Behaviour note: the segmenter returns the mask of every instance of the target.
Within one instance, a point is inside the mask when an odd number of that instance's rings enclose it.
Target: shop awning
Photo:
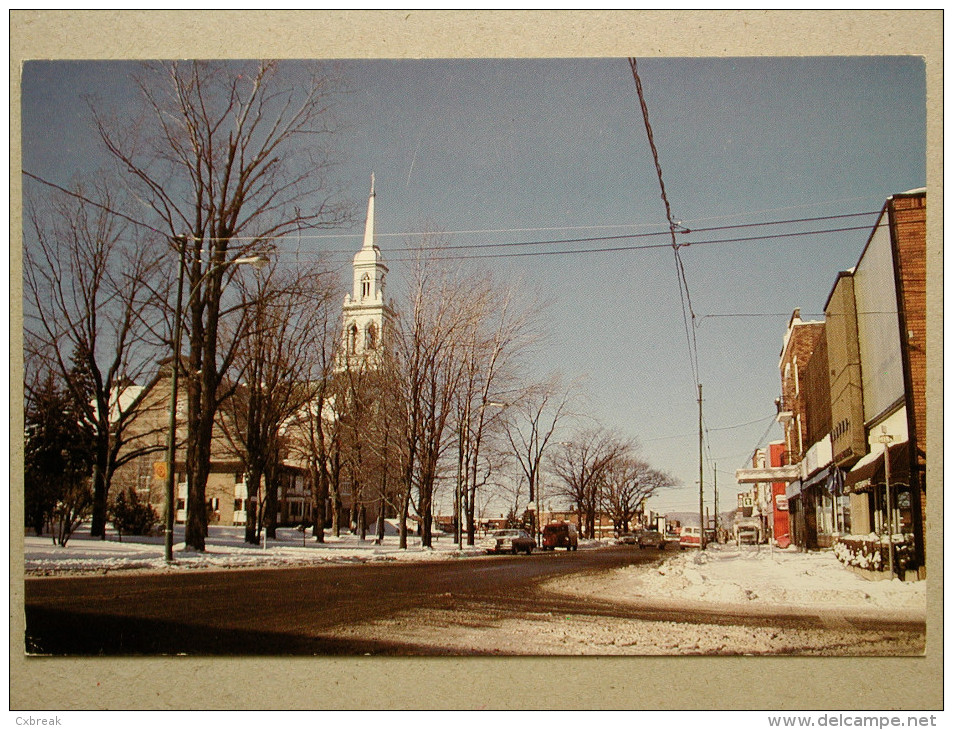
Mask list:
[[[800,481],[789,482],[786,486],[785,495],[789,501],[796,498],[800,495],[802,488],[802,482]]]
[[[870,454],[859,461],[845,477],[845,492],[865,492],[876,486],[884,485],[886,481],[886,469],[884,453]],[[891,485],[909,485],[910,479],[909,447],[909,442],[902,442],[889,447],[890,481]]]
[[[816,472],[806,480],[791,483],[787,485],[786,492],[788,499],[796,498],[802,493],[807,490],[820,486],[833,494],[840,494],[843,490],[843,475],[840,469],[835,466],[827,466]]]

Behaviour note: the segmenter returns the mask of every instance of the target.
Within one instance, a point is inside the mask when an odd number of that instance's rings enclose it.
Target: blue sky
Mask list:
[[[625,58],[605,59],[342,61],[337,64],[349,91],[336,113],[347,126],[338,136],[339,176],[363,215],[371,171],[377,175],[377,240],[391,264],[390,286],[395,294],[403,268],[397,249],[420,239],[397,234],[444,230],[452,245],[531,242],[666,231],[666,218],[631,70]],[[913,57],[645,59],[638,66],[673,217],[693,229],[878,211],[888,195],[925,185],[925,81],[923,60]],[[673,251],[661,248],[472,260],[466,266],[492,267],[503,280],[518,278],[552,304],[538,316],[551,335],[537,362],[540,373],[557,367],[569,378],[583,378],[586,409],[593,417],[640,440],[644,457],[684,483],[653,502],[655,510],[697,511],[698,407]],[[820,313],[838,271],[856,263],[874,221],[872,216],[694,233],[681,242],[709,241],[776,233],[860,226],[856,231],[691,246],[680,249],[696,323],[698,378],[704,387],[708,502],[716,463],[722,505],[730,508],[739,489],[731,477],[755,448],[781,435],[772,419],[779,386],[777,363],[787,319],[796,306],[806,315]],[[28,63],[23,74],[23,168],[63,185],[101,159],[82,96],[93,93],[121,113],[132,97],[127,64],[111,62]],[[304,255],[360,247],[360,228],[289,244]],[[524,247],[469,250],[465,253],[564,251],[583,245],[541,244]],[[662,237],[594,242],[592,248],[667,242]],[[346,276],[350,257],[341,254],[342,276]]]

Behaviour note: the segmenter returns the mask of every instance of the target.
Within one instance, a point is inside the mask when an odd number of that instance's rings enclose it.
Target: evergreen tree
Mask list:
[[[25,412],[25,516],[27,524],[41,534],[47,522],[59,517],[57,541],[64,545],[78,522],[84,517],[91,503],[89,480],[92,471],[93,457],[92,431],[82,417],[72,393],[60,387],[51,373],[33,393]]]
[[[150,504],[141,502],[137,493],[132,487],[125,491],[120,491],[112,505],[112,521],[121,539],[122,535],[148,535],[159,520],[159,516],[155,509]]]

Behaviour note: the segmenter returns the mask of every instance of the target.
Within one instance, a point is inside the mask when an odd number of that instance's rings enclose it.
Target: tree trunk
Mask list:
[[[340,476],[341,468],[339,451],[336,451],[332,460],[333,470],[329,486],[330,488],[332,516],[332,532],[335,537],[340,537],[341,530],[340,519],[341,511],[340,488]]]
[[[245,543],[259,545],[260,543],[260,537],[257,530],[259,497],[260,497],[261,475],[259,471],[253,469],[252,471],[246,472],[246,510]]]
[[[244,542],[248,544],[252,544],[256,545],[260,544],[260,540],[257,529],[258,508],[257,499],[250,498],[246,500],[246,518]]]
[[[188,422],[188,432],[186,454],[186,471],[188,488],[185,539],[187,548],[204,552],[206,532],[205,527],[207,521],[205,498],[205,489],[210,468],[211,423],[202,417],[202,385],[196,377],[188,377],[187,382]],[[194,371],[200,369],[201,363],[198,352],[194,348],[189,362]],[[208,440],[204,437],[208,432]]]
[[[312,534],[318,543],[324,543],[324,532],[326,520],[326,507],[328,487],[326,474],[324,468],[315,462],[312,466],[312,503],[313,521]]]
[[[398,515],[399,523],[399,549],[407,549],[408,545],[407,536],[407,519],[409,511],[410,490],[409,485],[405,485],[404,490],[399,503]]]
[[[107,494],[106,473],[104,461],[106,456],[104,450],[97,446],[96,462],[94,466],[92,478],[93,486],[93,500],[92,511],[91,536],[105,540],[106,534],[107,510]]]
[[[431,493],[432,487],[422,491],[420,505],[421,529],[421,546],[429,548],[432,547],[432,495]]]
[[[210,471],[210,437],[207,442],[203,440],[201,433],[204,429],[204,424],[200,424],[200,436],[196,440],[192,463],[188,465],[189,480],[186,531],[186,545],[196,551],[204,551],[207,531],[206,486]]]
[[[377,544],[382,544],[385,536],[385,520],[384,501],[382,497],[379,504],[379,510],[376,528],[376,538]]]
[[[196,297],[191,309],[193,341],[190,356],[191,372],[196,374],[189,378],[189,451],[193,458],[187,462],[189,477],[189,500],[186,529],[186,545],[204,553],[208,527],[208,518],[206,506],[206,488],[211,469],[211,454],[214,423],[217,407],[218,372],[216,359],[218,322],[224,259],[226,252],[228,235],[216,244],[209,266],[209,275],[204,296]],[[200,284],[203,276],[201,255],[194,262],[190,280]],[[203,311],[208,319],[203,321]]]
[[[314,524],[312,528],[312,534],[316,542],[323,544],[325,541],[325,525],[327,517],[326,512],[326,500],[322,498],[313,506]]]
[[[385,520],[387,485],[387,464],[385,459],[382,464],[381,480],[378,501],[378,516],[376,530],[376,538],[377,544],[382,544],[385,536]],[[386,452],[386,439],[385,441],[385,454]]]
[[[276,533],[278,520],[278,505],[279,479],[274,469],[269,469],[270,474],[265,473],[265,529],[267,538],[271,539],[275,539],[277,535]]]

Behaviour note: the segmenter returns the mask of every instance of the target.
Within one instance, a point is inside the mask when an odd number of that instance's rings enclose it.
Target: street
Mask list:
[[[457,655],[753,653],[789,653],[792,639],[799,653],[916,654],[923,641],[924,622],[833,616],[822,611],[729,611],[653,601],[617,601],[610,595],[591,596],[553,590],[552,584],[582,584],[618,568],[667,560],[671,554],[625,546],[576,552],[536,553],[530,556],[482,556],[441,562],[343,565],[258,570],[203,570],[185,573],[143,573],[86,577],[27,578],[25,587],[26,645],[28,653],[62,655]],[[746,651],[752,634],[785,638],[776,650]],[[699,637],[716,634],[717,642],[701,642]]]

